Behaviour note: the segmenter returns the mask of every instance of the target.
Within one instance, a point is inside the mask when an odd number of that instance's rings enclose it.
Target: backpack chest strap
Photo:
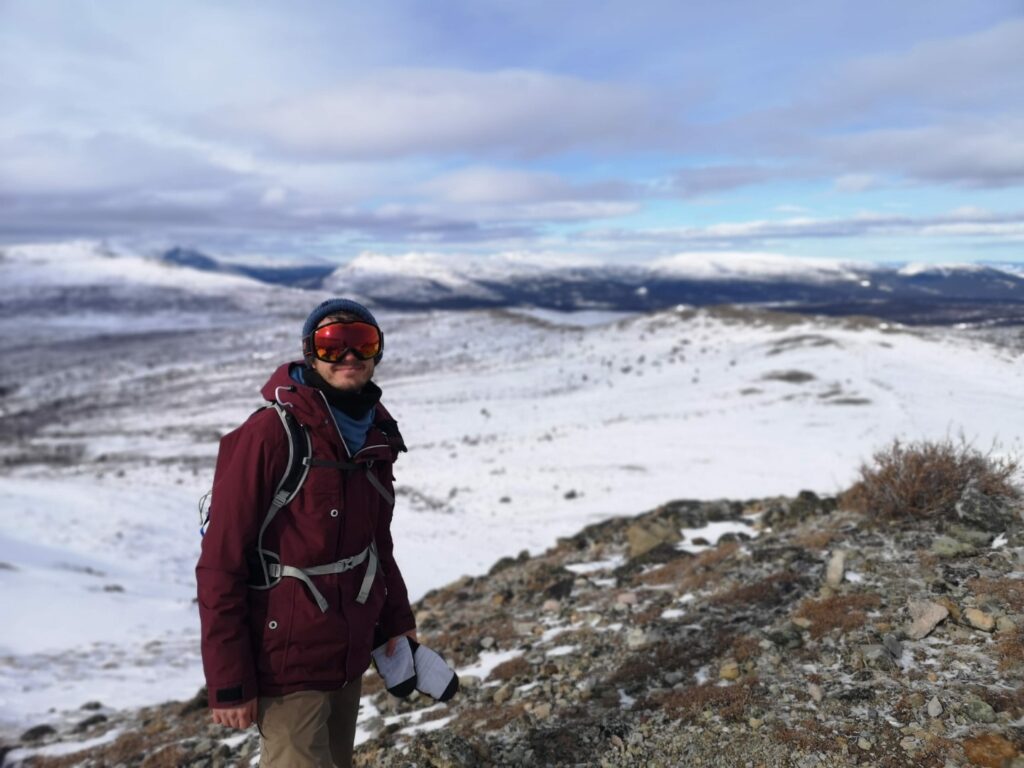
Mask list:
[[[314,583],[311,577],[342,573],[352,570],[368,560],[367,567],[356,602],[362,604],[367,600],[377,571],[378,557],[375,542],[371,542],[369,546],[357,555],[327,564],[302,568],[274,563],[268,564],[267,569],[271,578],[278,579],[288,577],[299,579],[306,585],[321,611],[326,612],[328,608],[328,603]]]

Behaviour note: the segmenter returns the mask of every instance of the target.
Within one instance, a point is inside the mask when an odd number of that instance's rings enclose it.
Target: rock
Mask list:
[[[820,703],[823,699],[824,695],[820,686],[814,683],[808,683],[808,693],[813,701],[816,703]]]
[[[948,608],[936,602],[915,600],[910,600],[907,605],[911,618],[911,624],[906,631],[908,639],[919,640],[927,636],[941,622],[949,615]]]
[[[857,744],[858,748],[863,751],[867,751],[871,750],[873,746],[873,741],[867,736],[863,735],[858,738]]]
[[[20,737],[20,741],[25,742],[34,742],[56,734],[56,730],[52,726],[45,724],[41,724],[30,728],[23,732]]]
[[[649,637],[641,628],[633,628],[628,631],[626,638],[626,643],[627,647],[634,650],[646,646],[649,642]]]
[[[812,621],[805,617],[796,617],[792,619],[792,624],[793,624],[802,629],[808,629],[812,625]]]
[[[934,695],[928,703],[927,712],[930,718],[937,718],[941,716],[943,712],[943,708],[941,703],[937,697]]]
[[[1018,753],[1013,744],[1003,736],[992,733],[988,733],[966,739],[963,743],[964,752],[971,764],[985,768],[1001,768],[1009,761],[1015,758]]]
[[[96,725],[106,722],[108,719],[106,715],[97,713],[79,722],[74,728],[75,733],[80,733]]]
[[[857,654],[861,661],[864,667],[888,671],[893,671],[896,667],[893,657],[887,647],[882,644],[863,644],[858,647]]]
[[[658,521],[636,522],[627,529],[627,539],[629,547],[629,557],[634,558],[644,554],[661,544],[667,543],[672,544],[679,542],[682,538],[678,530],[671,525]]]
[[[996,721],[996,714],[992,706],[986,702],[976,697],[971,697],[967,702],[965,708],[966,714],[972,721],[981,723],[990,724]]]
[[[952,525],[948,527],[947,531],[953,538],[977,548],[989,547],[994,537],[993,534],[973,528],[969,528],[959,525]]]
[[[883,644],[895,661],[899,661],[901,659],[903,652],[903,645],[893,634],[885,634],[883,637]]]
[[[1016,628],[1016,624],[1013,619],[1007,616],[1000,616],[996,621],[996,631],[1002,633],[1012,633]]]
[[[516,635],[525,637],[535,634],[540,634],[540,632],[534,631],[539,628],[542,633],[543,629],[542,626],[529,621],[515,621],[513,624],[513,630],[516,634]]]
[[[87,702],[80,707],[81,709],[89,711],[93,711],[101,709],[103,706],[101,702],[95,700]]]
[[[485,650],[494,647],[495,643],[495,639],[491,636],[487,636],[480,640],[480,647]]]
[[[498,688],[498,689],[494,694],[492,699],[494,703],[500,705],[512,698],[513,690],[510,684],[505,684]]]
[[[636,593],[632,592],[622,592],[616,596],[616,602],[623,605],[636,605],[638,601]]]
[[[561,604],[559,600],[553,599],[549,599],[544,601],[542,605],[542,610],[547,613],[553,613],[558,612],[561,608]]]
[[[788,623],[778,630],[768,632],[767,637],[773,644],[784,650],[793,650],[802,647],[803,643],[803,638],[798,627],[792,623]]]
[[[968,625],[976,629],[987,632],[992,632],[995,628],[996,622],[994,617],[976,608],[969,608],[963,612],[963,618]]]
[[[1004,501],[991,498],[987,496],[978,489],[976,481],[972,480],[967,484],[955,506],[958,518],[964,523],[979,529],[997,533],[1003,531],[1013,518],[1012,512]]]
[[[828,585],[834,588],[838,587],[844,579],[845,571],[846,552],[843,550],[835,550],[832,554],[826,568],[826,573],[825,580]]]
[[[548,702],[544,702],[539,704],[533,708],[532,713],[537,719],[546,719],[550,717],[552,710],[552,705]]]
[[[975,554],[976,548],[969,544],[947,536],[937,536],[933,542],[931,548],[931,552],[939,557],[946,558],[955,558],[969,556]]]
[[[737,680],[740,676],[740,669],[738,663],[733,660],[726,660],[721,666],[719,670],[719,675],[720,679],[729,680]]]

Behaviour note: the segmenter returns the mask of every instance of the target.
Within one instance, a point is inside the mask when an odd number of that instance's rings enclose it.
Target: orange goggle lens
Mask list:
[[[339,362],[350,349],[359,359],[366,360],[376,357],[381,352],[382,340],[379,328],[364,322],[356,321],[354,322],[335,322],[317,328],[312,335],[312,344],[315,357],[326,362]]]

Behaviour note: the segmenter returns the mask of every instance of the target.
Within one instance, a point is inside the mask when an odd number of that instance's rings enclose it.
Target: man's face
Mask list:
[[[341,360],[333,363],[323,361],[313,357],[312,362],[314,370],[331,386],[341,391],[358,392],[371,380],[375,366],[373,359],[361,360],[349,349]],[[355,320],[359,318],[340,315],[326,317],[318,324],[318,328],[333,322]]]

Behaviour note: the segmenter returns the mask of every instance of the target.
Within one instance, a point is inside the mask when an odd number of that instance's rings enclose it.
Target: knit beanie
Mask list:
[[[324,318],[332,315],[345,314],[352,315],[360,320],[377,327],[380,332],[380,327],[373,315],[366,307],[350,299],[338,298],[326,300],[313,309],[303,325],[302,334],[303,350],[308,362],[311,353],[306,342],[309,336],[313,333]],[[382,357],[383,349],[383,334],[381,330],[381,352],[374,359],[375,363],[379,363]]]

